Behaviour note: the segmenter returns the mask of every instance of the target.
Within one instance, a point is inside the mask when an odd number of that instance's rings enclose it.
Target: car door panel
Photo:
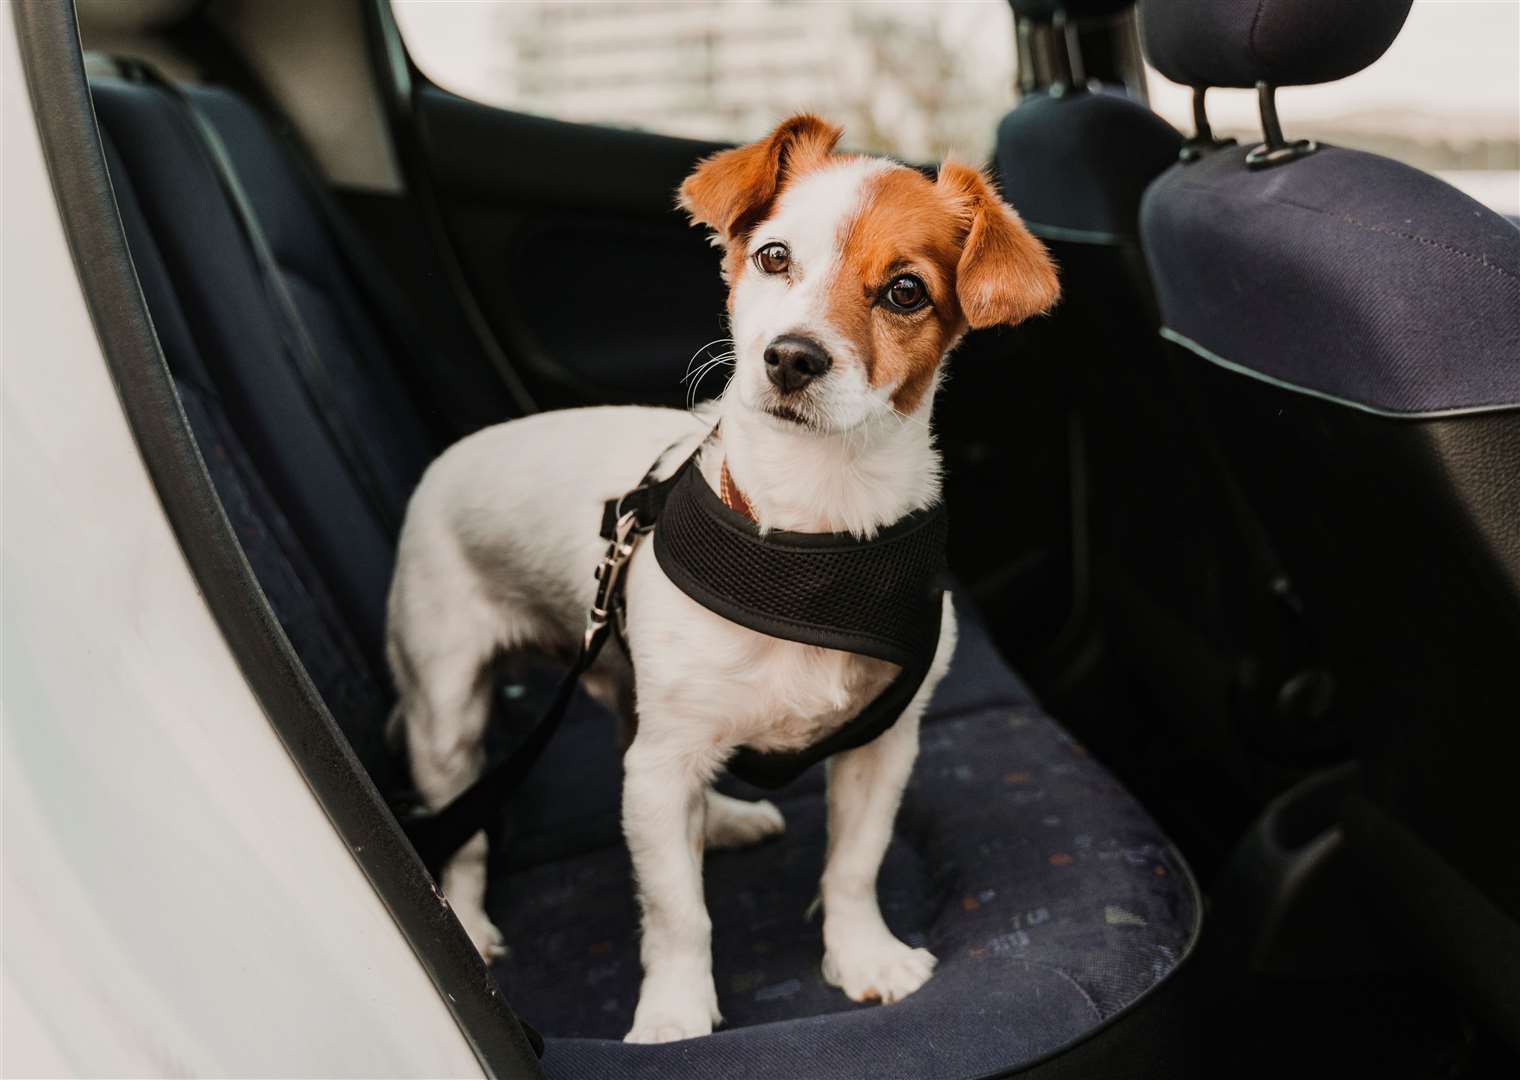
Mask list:
[[[592,401],[630,401],[677,405],[686,397],[681,378],[698,348],[723,336],[724,293],[712,247],[675,207],[674,192],[699,158],[722,147],[715,144],[613,128],[564,122],[485,106],[425,84],[415,95],[416,112],[430,171],[450,234],[483,310],[541,404],[566,405]],[[722,387],[715,377],[705,384],[711,392]]]

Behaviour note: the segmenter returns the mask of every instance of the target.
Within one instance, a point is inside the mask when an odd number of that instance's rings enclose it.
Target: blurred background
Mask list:
[[[1018,96],[1018,53],[1011,8],[1001,0],[394,0],[394,10],[412,56],[429,77],[448,90],[497,106],[551,117],[735,142],[757,137],[788,112],[810,108],[844,124],[848,146],[923,162],[951,153],[976,162],[989,158],[996,124]],[[1405,28],[1389,52],[1367,70],[1334,84],[1281,90],[1278,101],[1286,133],[1385,154],[1438,175],[1502,213],[1520,215],[1520,0],[1416,0]],[[1212,90],[1208,99],[1215,132],[1259,142],[1255,96],[1250,91]],[[1182,131],[1191,132],[1190,92],[1149,70],[1146,90],[1154,109]]]

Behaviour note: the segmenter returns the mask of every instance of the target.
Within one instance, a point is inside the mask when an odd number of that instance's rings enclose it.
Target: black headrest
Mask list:
[[[1017,15],[1041,22],[1050,22],[1058,11],[1064,12],[1071,19],[1095,18],[1112,14],[1133,7],[1137,0],[1009,0]]]
[[[1312,84],[1340,79],[1367,67],[1386,51],[1405,21],[1413,0],[1145,0],[1140,9],[1144,47],[1150,61],[1165,77],[1184,85],[1250,88],[1261,80],[1276,86]]]

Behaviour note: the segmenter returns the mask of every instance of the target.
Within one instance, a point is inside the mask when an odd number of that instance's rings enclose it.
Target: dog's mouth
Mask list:
[[[784,404],[771,404],[766,406],[764,411],[771,416],[794,425],[808,428],[812,428],[816,426],[815,422],[809,417],[794,409]]]

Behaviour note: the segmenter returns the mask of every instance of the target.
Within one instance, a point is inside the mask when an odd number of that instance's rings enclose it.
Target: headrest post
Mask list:
[[[1265,141],[1250,151],[1245,158],[1248,168],[1261,169],[1283,164],[1314,153],[1319,147],[1311,140],[1299,140],[1290,144],[1284,138],[1275,105],[1275,86],[1263,81],[1257,81],[1259,108]]]
[[[1278,149],[1285,145],[1280,123],[1275,104],[1275,87],[1263,81],[1258,81],[1256,87],[1258,94],[1259,109],[1266,144],[1269,149]]]
[[[1208,87],[1196,86],[1193,90],[1192,107],[1195,129],[1195,133],[1183,146],[1179,152],[1179,160],[1188,163],[1198,160],[1204,153],[1227,146],[1234,145],[1236,140],[1232,138],[1219,139],[1214,136],[1206,111],[1205,98]]]
[[[1064,7],[1057,10],[1053,17],[1053,25],[1063,36],[1067,58],[1067,65],[1072,88],[1078,90],[1087,88],[1087,77],[1081,47],[1080,34],[1077,22],[1069,18]]]
[[[1193,91],[1192,104],[1192,109],[1195,126],[1195,139],[1202,141],[1213,141],[1213,135],[1206,111],[1206,99],[1207,87],[1195,87]]]

